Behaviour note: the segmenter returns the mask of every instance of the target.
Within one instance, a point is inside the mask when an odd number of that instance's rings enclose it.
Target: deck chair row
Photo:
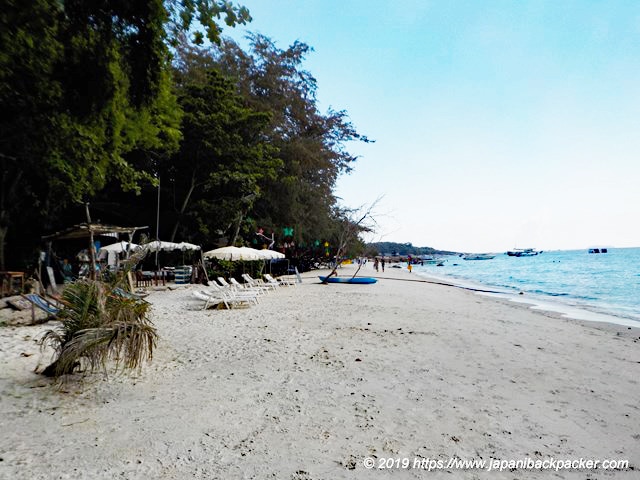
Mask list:
[[[241,283],[231,276],[228,281],[223,277],[218,277],[216,281],[210,282],[210,288],[194,291],[194,297],[203,302],[203,310],[215,305],[222,305],[228,309],[238,306],[248,306],[259,303],[259,297],[284,285],[295,285],[294,283],[288,282],[280,282],[267,274],[265,276],[266,281],[255,279],[247,274],[243,274],[242,277],[245,283]]]

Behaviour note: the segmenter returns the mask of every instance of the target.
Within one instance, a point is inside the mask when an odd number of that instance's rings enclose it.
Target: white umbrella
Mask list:
[[[121,241],[110,245],[100,247],[100,253],[105,252],[110,252],[121,253],[127,251],[127,250],[134,251],[141,248],[141,246],[136,244],[130,243],[125,241]]]
[[[139,245],[135,244],[124,241],[120,241],[113,244],[101,247],[98,253],[98,259],[103,261],[106,257],[108,265],[117,265],[117,258],[118,254],[129,251],[132,252],[141,248],[143,248]]]
[[[252,248],[246,247],[240,247],[239,249],[241,252],[242,258],[243,256],[242,260],[262,260],[263,258],[260,253],[260,251]]]
[[[144,248],[151,252],[164,251],[181,250],[180,244],[172,242],[168,242],[156,240],[148,243],[144,245]]]
[[[203,257],[210,258],[217,258],[217,259],[233,261],[240,260],[245,260],[249,261],[261,259],[257,250],[245,247],[241,247],[227,246],[205,252]]]
[[[285,255],[282,253],[273,250],[263,249],[261,250],[257,250],[262,259],[270,260],[273,259],[284,259]]]
[[[186,242],[182,242],[177,245],[179,245],[179,249],[184,251],[185,250],[192,250],[194,251],[199,250],[202,248],[200,246]]]

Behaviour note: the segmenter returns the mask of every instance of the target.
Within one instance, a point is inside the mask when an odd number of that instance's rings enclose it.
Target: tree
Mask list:
[[[180,104],[184,113],[182,129],[184,139],[178,153],[170,159],[166,169],[171,181],[177,205],[177,216],[171,237],[174,238],[181,223],[188,221],[190,229],[198,229],[202,235],[210,238],[213,232],[233,230],[231,237],[237,237],[243,218],[261,194],[260,184],[266,178],[272,178],[281,162],[273,157],[273,150],[264,140],[264,131],[269,122],[269,113],[257,112],[243,105],[243,99],[237,94],[233,85],[215,70],[207,70],[203,84],[195,82],[180,88]]]
[[[193,31],[197,42],[205,35],[217,42],[221,29],[218,22],[222,17],[228,26],[250,21],[249,11],[228,1],[194,0],[149,0],[141,2],[66,0],[25,0],[20,2],[5,0],[0,11],[0,110],[3,114],[0,124],[0,161],[2,165],[0,204],[0,268],[5,268],[5,245],[14,250],[26,241],[10,236],[18,224],[31,225],[29,238],[33,247],[42,230],[51,228],[65,207],[92,197],[112,178],[125,190],[139,191],[144,182],[153,182],[157,164],[148,157],[174,151],[179,142],[179,109],[171,89],[168,47],[180,32]],[[192,29],[193,20],[198,20],[202,28]]]
[[[55,350],[57,355],[54,361],[41,372],[46,376],[57,377],[73,373],[77,367],[87,367],[92,371],[100,367],[106,370],[107,360],[115,360],[115,366],[131,369],[137,368],[146,360],[151,360],[157,340],[157,331],[147,316],[151,305],[147,302],[129,294],[121,287],[126,283],[127,273],[146,252],[142,251],[128,261],[124,271],[114,278],[113,283],[86,279],[76,281],[65,288],[61,299],[62,307],[57,316],[61,324],[54,330],[47,331],[41,340],[41,345],[51,345]]]
[[[0,269],[5,270],[5,247],[12,223],[21,216],[45,208],[46,199],[40,193],[39,185],[47,185],[47,173],[39,166],[41,158],[47,154],[49,142],[55,141],[54,122],[50,121],[55,115],[61,96],[61,84],[54,79],[54,72],[61,55],[61,45],[58,40],[59,12],[50,2],[43,0],[21,2],[7,2],[0,10],[0,115],[0,163],[2,171],[0,182]]]
[[[378,199],[369,206],[356,209],[341,208],[336,210],[336,216],[342,227],[340,233],[337,243],[338,246],[336,252],[334,265],[332,271],[327,275],[322,283],[327,284],[330,277],[337,274],[337,269],[349,249],[355,247],[361,247],[362,242],[359,238],[359,234],[373,232],[376,226],[375,217],[373,211],[380,199]],[[359,266],[353,276],[355,277],[361,268]]]
[[[315,78],[301,67],[311,48],[302,42],[296,42],[285,50],[278,49],[270,39],[261,35],[250,35],[251,48],[248,54],[231,41],[226,41],[212,52],[224,73],[234,80],[249,105],[258,110],[271,113],[271,120],[267,134],[269,141],[276,149],[284,164],[277,177],[267,179],[262,187],[264,194],[256,201],[252,215],[267,229],[287,225],[293,226],[297,242],[309,243],[326,235],[335,221],[333,211],[337,201],[333,192],[338,175],[349,172],[356,158],[347,151],[345,145],[352,141],[370,142],[368,138],[358,133],[349,121],[346,112],[330,110],[324,115],[318,111],[316,95],[317,85]]]
[[[226,26],[233,27],[240,24],[244,25],[252,20],[249,10],[245,7],[237,5],[227,0],[168,0],[166,5],[170,18],[168,26],[168,32],[171,45],[176,46],[180,38],[186,32],[192,31],[192,41],[197,45],[203,45],[205,34],[209,41],[215,44],[220,43],[222,30],[219,23],[223,15]],[[203,28],[193,28],[194,20]]]

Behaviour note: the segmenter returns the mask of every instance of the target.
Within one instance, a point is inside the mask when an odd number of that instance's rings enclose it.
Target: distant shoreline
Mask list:
[[[480,294],[484,290],[513,302],[530,304],[531,308],[555,312],[566,318],[595,322],[603,322],[640,328],[640,310],[633,267],[640,257],[640,249],[618,249],[606,254],[588,254],[585,250],[550,251],[528,259],[510,259],[503,257],[481,262],[457,262],[456,257],[450,257],[443,268],[435,268],[425,265],[414,270],[418,275],[464,288],[478,289]]]

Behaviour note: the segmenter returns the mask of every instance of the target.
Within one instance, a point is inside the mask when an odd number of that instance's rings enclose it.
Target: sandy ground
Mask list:
[[[47,364],[48,354],[41,354],[35,340],[54,324],[0,329],[0,479],[139,479],[349,479],[353,478],[506,479],[640,479],[640,331],[621,326],[579,323],[447,286],[405,281],[417,276],[389,268],[376,285],[322,285],[309,273],[300,286],[283,288],[264,296],[259,304],[246,309],[203,311],[188,289],[152,293],[153,317],[161,338],[153,362],[133,375],[91,375],[56,388],[33,370]],[[451,457],[464,460],[627,459],[631,468],[623,470],[584,469],[567,471],[458,469],[445,467]],[[423,467],[430,461],[444,461],[445,468],[428,472]],[[408,468],[376,468],[390,461],[396,466],[409,462]],[[375,469],[365,469],[365,458],[373,459]]]

